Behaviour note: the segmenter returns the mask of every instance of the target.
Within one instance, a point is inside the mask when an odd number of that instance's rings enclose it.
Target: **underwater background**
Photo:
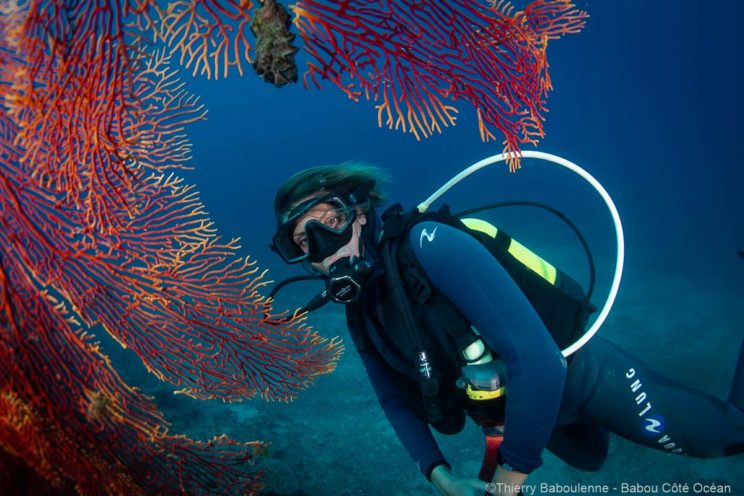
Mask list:
[[[665,374],[719,397],[726,397],[744,328],[744,261],[736,252],[744,249],[744,171],[740,154],[743,74],[740,28],[744,7],[738,0],[686,1],[601,0],[576,3],[591,15],[583,32],[552,41],[547,51],[554,90],[548,96],[544,138],[537,149],[565,157],[587,169],[612,195],[624,224],[626,248],[625,270],[617,301],[601,333]],[[274,229],[272,207],[274,192],[289,175],[310,166],[356,160],[382,166],[394,178],[385,188],[391,200],[412,208],[467,165],[501,152],[500,142],[481,143],[474,111],[462,107],[455,126],[425,141],[377,126],[376,112],[371,102],[354,103],[329,83],[320,91],[298,85],[276,89],[252,74],[211,81],[192,78],[184,71],[183,77],[209,110],[208,118],[187,128],[193,147],[193,170],[181,174],[199,188],[203,202],[224,238],[241,237],[242,253],[251,256],[276,282],[302,270],[284,265],[267,247]],[[378,406],[345,327],[342,307],[330,304],[308,318],[325,337],[340,336],[347,346],[335,372],[321,377],[293,403],[269,403],[257,400],[240,404],[198,401],[172,394],[173,388],[149,375],[133,353],[121,349],[100,330],[103,347],[128,381],[154,396],[175,431],[203,440],[223,432],[238,440],[262,439],[272,444],[261,465],[266,470],[267,494],[350,495],[421,495],[436,494],[404,452]],[[556,167],[525,158],[521,171],[510,175],[503,163],[475,174],[444,197],[456,210],[496,201],[522,199],[542,201],[560,209],[578,224],[591,246],[598,267],[594,304],[604,302],[615,262],[615,242],[610,218],[598,195],[578,177]],[[544,464],[527,482],[606,484],[619,489],[622,483],[650,485],[635,494],[654,494],[653,486],[666,482],[717,483],[731,487],[731,494],[744,494],[744,458],[704,460],[681,457],[637,446],[613,435],[608,460],[600,473],[583,473],[570,468],[545,451]],[[563,223],[545,213],[528,209],[504,209],[487,214],[490,220],[585,285],[589,272],[580,245]],[[476,476],[484,444],[477,428],[472,425],[455,438],[437,437],[456,474]],[[276,305],[294,308],[306,302],[320,288],[300,283],[281,293]]]

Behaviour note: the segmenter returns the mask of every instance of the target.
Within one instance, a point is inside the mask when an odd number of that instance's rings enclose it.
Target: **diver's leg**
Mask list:
[[[565,425],[559,425],[553,431],[547,445],[547,449],[567,464],[577,469],[592,472],[600,470],[607,456],[609,444],[609,435],[608,430],[596,424],[582,423],[573,423]]]
[[[674,453],[700,457],[716,457],[736,454],[744,451],[744,409],[740,409],[744,385],[743,345],[730,398],[735,404],[714,397],[666,377],[643,364],[638,359],[601,337],[596,337],[574,356],[569,368],[564,399],[581,421],[598,424],[617,434],[637,443]]]

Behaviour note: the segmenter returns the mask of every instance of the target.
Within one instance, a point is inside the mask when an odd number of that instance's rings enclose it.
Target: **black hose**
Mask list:
[[[401,281],[396,261],[392,254],[394,241],[389,240],[382,245],[381,253],[385,274],[387,284],[393,304],[405,330],[410,344],[418,358],[423,350],[423,346],[417,331],[415,320],[404,293],[402,281]]]
[[[398,270],[396,257],[397,251],[397,242],[388,239],[381,247],[381,255],[387,284],[397,317],[401,319],[401,323],[416,354],[418,370],[418,383],[423,402],[423,406],[428,422],[432,423],[441,421],[443,417],[441,406],[439,400],[439,386],[438,381],[432,374],[432,367],[421,342],[419,331],[409,303],[404,292],[403,285]]]
[[[303,275],[299,276],[294,276],[279,282],[274,286],[266,298],[272,299],[282,288],[291,283],[308,280],[321,280],[325,277],[321,275]],[[303,313],[315,310],[326,304],[329,300],[329,299],[325,290],[318,294],[306,305],[299,309],[297,313]],[[270,324],[282,324],[290,321],[292,317],[286,317],[275,320],[271,320],[268,312],[265,312],[264,317],[264,321]]]
[[[307,280],[320,280],[325,277],[321,275],[302,275],[300,276],[294,276],[279,282],[273,287],[268,296],[268,298],[273,298],[279,290],[280,290],[285,286],[291,283]]]

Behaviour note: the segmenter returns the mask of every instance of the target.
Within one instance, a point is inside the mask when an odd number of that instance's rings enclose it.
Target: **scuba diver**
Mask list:
[[[344,304],[350,333],[385,416],[418,469],[444,495],[518,494],[528,475],[542,464],[541,454],[545,448],[573,467],[588,471],[599,471],[608,453],[609,432],[646,446],[676,454],[709,458],[735,455],[744,452],[744,342],[740,351],[733,384],[727,402],[690,388],[651,369],[607,339],[597,335],[566,360],[560,350],[583,332],[590,314],[595,311],[578,283],[561,273],[549,281],[532,269],[507,235],[449,213],[446,207],[435,213],[405,212],[398,204],[379,215],[384,199],[378,187],[385,174],[370,165],[348,163],[310,168],[294,175],[279,188],[273,205],[278,226],[270,247],[288,264],[300,264],[325,282],[325,290],[303,309],[310,311],[331,300]],[[488,447],[479,478],[463,478],[452,473],[429,428],[453,435],[461,431],[468,415],[483,429]]]

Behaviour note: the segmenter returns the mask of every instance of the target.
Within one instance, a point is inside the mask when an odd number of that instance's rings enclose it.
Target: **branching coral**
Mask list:
[[[178,10],[160,11],[150,2],[33,2],[19,5],[6,0],[0,24],[0,350],[0,448],[26,462],[55,487],[70,487],[83,494],[253,493],[260,487],[260,474],[254,473],[250,463],[261,443],[240,443],[221,437],[204,443],[169,434],[164,420],[150,399],[124,384],[88,331],[99,323],[121,343],[135,351],[152,373],[179,386],[182,392],[198,398],[237,400],[254,396],[283,400],[293,397],[317,375],[332,370],[340,345],[320,337],[297,318],[270,325],[264,318],[270,304],[258,293],[263,281],[254,263],[237,257],[237,241],[221,242],[193,189],[171,173],[190,158],[183,126],[202,117],[204,110],[169,68],[169,53],[150,50],[144,26],[160,30]],[[149,38],[177,39],[179,31],[151,32]],[[181,40],[182,53],[193,53]]]
[[[510,167],[518,168],[520,143],[536,143],[544,134],[542,113],[545,109],[545,97],[551,86],[547,71],[546,52],[548,41],[564,34],[579,32],[588,16],[567,0],[536,0],[519,12],[504,0],[492,3],[481,0],[345,0],[340,2],[320,0],[301,0],[293,8],[296,18],[295,22],[312,57],[305,79],[319,86],[322,80],[329,80],[357,102],[362,96],[375,101],[379,125],[411,133],[418,139],[428,137],[455,123],[457,111],[454,103],[463,99],[476,109],[482,140],[494,139],[494,127],[504,135],[504,151],[511,154]]]

